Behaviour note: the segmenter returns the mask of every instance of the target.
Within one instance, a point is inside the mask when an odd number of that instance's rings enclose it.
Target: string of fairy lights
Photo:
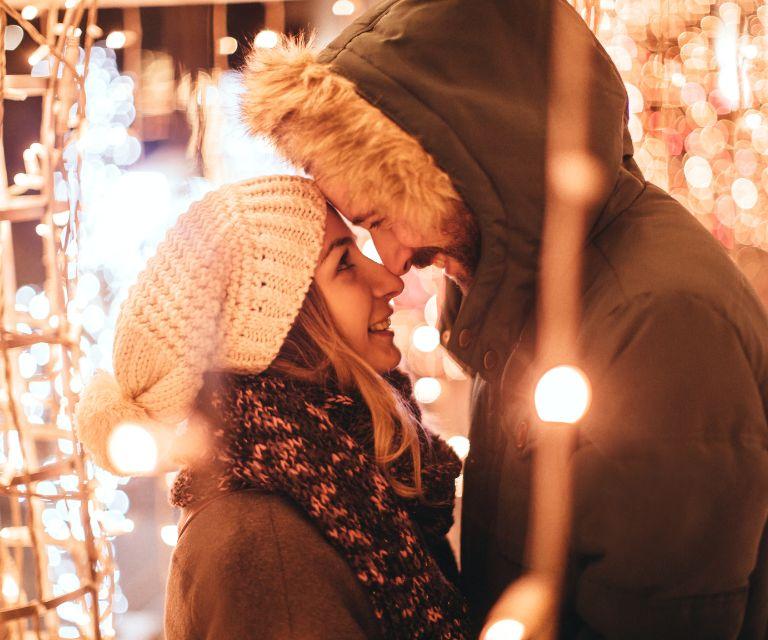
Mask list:
[[[188,180],[181,192],[165,173],[130,168],[142,155],[141,139],[135,131],[137,79],[119,72],[114,51],[138,46],[130,29],[103,34],[96,24],[95,4],[68,0],[62,13],[38,3],[21,8],[16,25],[3,24],[6,50],[13,50],[30,33],[30,21],[43,19],[48,27],[30,58],[30,90],[5,85],[5,100],[49,93],[58,64],[84,79],[85,101],[77,96],[73,79],[72,123],[30,146],[24,153],[24,169],[6,190],[6,208],[17,197],[39,197],[48,217],[41,216],[37,232],[50,251],[49,280],[60,277],[61,296],[49,282],[4,292],[3,323],[4,378],[0,382],[0,488],[10,520],[0,523],[1,613],[32,606],[24,624],[15,617],[10,638],[47,631],[69,638],[110,637],[114,632],[114,616],[129,608],[113,569],[113,538],[134,530],[126,487],[128,479],[115,477],[83,460],[72,436],[72,408],[80,390],[96,368],[109,368],[115,318],[128,287],[177,215],[206,191],[224,181],[286,169],[261,140],[248,140],[232,109],[241,88],[235,72],[203,74],[180,83],[190,122],[207,121],[204,172],[199,181]],[[728,249],[746,246],[768,249],[768,3],[697,0],[600,0],[575,3],[616,64],[629,92],[629,126],[637,161],[647,178],[677,197]],[[442,348],[437,323],[442,272],[434,267],[408,274],[405,294],[398,300],[392,325],[407,368],[415,377],[415,395],[430,413],[454,425],[445,414],[455,389],[468,385],[466,375]],[[445,434],[462,459],[471,445],[459,427],[450,426]],[[362,9],[350,0],[336,0],[331,13],[352,20]],[[254,36],[255,47],[274,47],[280,38],[276,29],[265,29]],[[241,44],[227,34],[214,43],[218,56],[232,55]],[[67,460],[84,461],[35,481],[29,474]],[[172,547],[177,538],[171,510],[157,537]],[[10,238],[2,227],[3,286],[12,286],[7,259]],[[360,241],[364,254],[377,258],[371,239],[361,233]],[[80,591],[80,595],[41,609],[41,602]],[[46,445],[28,446],[30,435],[46,432]],[[23,346],[10,346],[9,336],[25,336]],[[91,11],[85,30],[75,26],[86,11]],[[37,579],[23,566],[36,564]],[[55,132],[57,123],[50,119],[47,131]]]

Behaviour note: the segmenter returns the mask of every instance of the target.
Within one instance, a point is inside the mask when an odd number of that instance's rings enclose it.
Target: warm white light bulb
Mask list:
[[[489,627],[484,637],[484,640],[522,640],[525,632],[525,626],[519,621],[511,619],[503,619],[496,622]]]
[[[30,55],[28,59],[28,63],[32,66],[34,66],[48,56],[50,52],[50,49],[48,45],[41,45]]]
[[[435,328],[428,325],[422,325],[415,329],[412,336],[412,340],[414,347],[420,351],[427,353],[434,351],[440,345],[440,332]]]
[[[238,47],[238,43],[236,39],[230,36],[226,36],[219,39],[218,43],[219,49],[219,55],[231,55],[236,52]]]
[[[584,416],[590,404],[591,394],[589,383],[585,374],[574,366],[561,365],[548,370],[540,379],[534,393],[534,402],[539,417],[543,422],[576,423]]]
[[[467,456],[470,449],[470,443],[469,439],[461,435],[456,435],[451,437],[447,440],[447,444],[451,447],[459,458],[463,461]]]
[[[27,5],[22,9],[21,14],[24,19],[30,21],[34,19],[38,16],[38,8],[33,5]]]
[[[167,545],[172,547],[176,545],[178,540],[178,529],[177,525],[166,525],[161,527],[160,534],[163,541]]]
[[[19,598],[20,592],[19,586],[14,577],[9,574],[4,574],[2,581],[2,593],[5,600],[10,603],[16,602]]]
[[[155,469],[158,459],[158,446],[153,436],[144,427],[129,423],[125,423],[115,428],[109,438],[108,447],[108,455],[115,468],[125,475],[132,475],[149,473]]]
[[[414,394],[417,400],[424,404],[429,404],[435,402],[440,396],[442,392],[442,387],[438,379],[431,377],[424,377],[417,380],[414,386]]]
[[[118,49],[122,48],[126,45],[127,39],[126,34],[122,31],[114,31],[109,33],[106,39],[105,43],[108,48],[114,49]]]
[[[279,40],[279,36],[275,31],[269,30],[261,30],[256,36],[254,40],[254,44],[256,48],[274,48],[277,44]]]
[[[355,10],[355,4],[350,0],[337,0],[332,7],[332,14],[339,16],[348,16],[354,14]]]

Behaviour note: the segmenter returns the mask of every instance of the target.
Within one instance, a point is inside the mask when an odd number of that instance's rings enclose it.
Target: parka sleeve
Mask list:
[[[192,520],[174,554],[166,599],[166,633],[169,640],[334,640],[338,639],[359,640],[380,637],[364,594],[345,562],[322,538],[309,521],[285,500],[277,496],[261,496],[257,504],[258,512],[235,495],[227,505],[215,505],[218,511],[201,512],[199,521]],[[172,632],[184,626],[190,630],[182,633]],[[187,621],[170,620],[186,615]]]
[[[612,317],[614,341],[606,340],[588,359],[592,362],[594,397],[592,408],[579,433],[580,445],[574,456],[574,550],[579,567],[573,586],[576,615],[586,626],[579,637],[632,638],[724,638],[738,635],[750,593],[765,577],[755,565],[768,511],[768,447],[763,385],[765,365],[760,356],[766,350],[744,348],[751,338],[743,335],[716,307],[693,296],[672,294],[662,297],[641,297],[621,308]]]

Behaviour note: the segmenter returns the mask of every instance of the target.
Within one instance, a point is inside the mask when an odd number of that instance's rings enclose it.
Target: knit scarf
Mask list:
[[[398,497],[373,457],[373,431],[370,413],[360,394],[322,386],[275,373],[253,375],[219,374],[214,384],[209,376],[198,403],[211,422],[210,466],[218,477],[213,492],[256,488],[287,496],[309,516],[332,546],[347,560],[366,592],[385,639],[466,639],[466,603],[451,580],[457,576],[456,564],[445,537],[453,521],[455,482],[462,465],[446,443],[420,426],[421,414],[411,394],[410,380],[397,371],[387,376],[388,381],[410,406],[419,423],[423,493],[421,500]],[[181,470],[171,490],[171,504],[183,508],[209,496],[196,491],[195,468]],[[391,476],[409,484],[414,483],[411,456],[406,452],[388,468]]]

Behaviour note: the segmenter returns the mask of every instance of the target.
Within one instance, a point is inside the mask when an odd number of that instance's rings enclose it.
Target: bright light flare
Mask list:
[[[451,437],[447,440],[447,444],[451,447],[459,458],[463,460],[467,457],[470,449],[470,443],[469,439],[461,435],[456,435]]]
[[[219,51],[219,55],[231,55],[236,52],[238,47],[238,43],[236,39],[230,36],[226,36],[219,39],[218,44]]]
[[[350,0],[337,0],[332,7],[332,14],[339,16],[348,16],[354,14],[356,8],[354,3]]]
[[[50,52],[50,49],[48,45],[41,45],[29,56],[28,61],[29,65],[34,67],[38,63],[48,56]]]
[[[147,474],[154,470],[158,461],[158,446],[154,438],[145,427],[134,424],[126,423],[116,427],[109,438],[108,447],[108,455],[115,468],[125,475]]]
[[[279,36],[275,31],[269,30],[262,30],[255,36],[254,43],[255,47],[264,49],[273,48],[278,44]]]
[[[161,538],[166,545],[173,547],[177,544],[178,538],[178,529],[177,525],[166,525],[162,526],[160,532]]]
[[[8,52],[16,49],[22,41],[24,33],[23,29],[17,25],[9,25],[5,27],[4,38],[4,47]]]
[[[412,336],[412,341],[415,348],[422,352],[427,353],[434,351],[440,345],[440,333],[435,327],[427,325],[422,325],[415,329]]]
[[[417,380],[414,386],[414,394],[417,400],[424,404],[430,404],[436,401],[440,396],[442,392],[442,385],[438,379],[431,377],[424,377]]]
[[[525,633],[525,626],[519,621],[511,619],[503,619],[496,622],[489,627],[484,637],[484,640],[522,640]]]
[[[127,37],[124,31],[114,31],[109,33],[106,39],[105,43],[108,48],[115,49],[120,49],[126,46],[127,41]]]
[[[21,12],[21,16],[26,20],[30,21],[36,18],[39,12],[37,7],[33,5],[26,5]]]
[[[542,376],[537,384],[534,394],[535,406],[539,417],[542,421],[573,424],[579,421],[586,413],[589,407],[591,399],[591,391],[587,377],[581,370],[573,366],[561,365],[551,369]]]

